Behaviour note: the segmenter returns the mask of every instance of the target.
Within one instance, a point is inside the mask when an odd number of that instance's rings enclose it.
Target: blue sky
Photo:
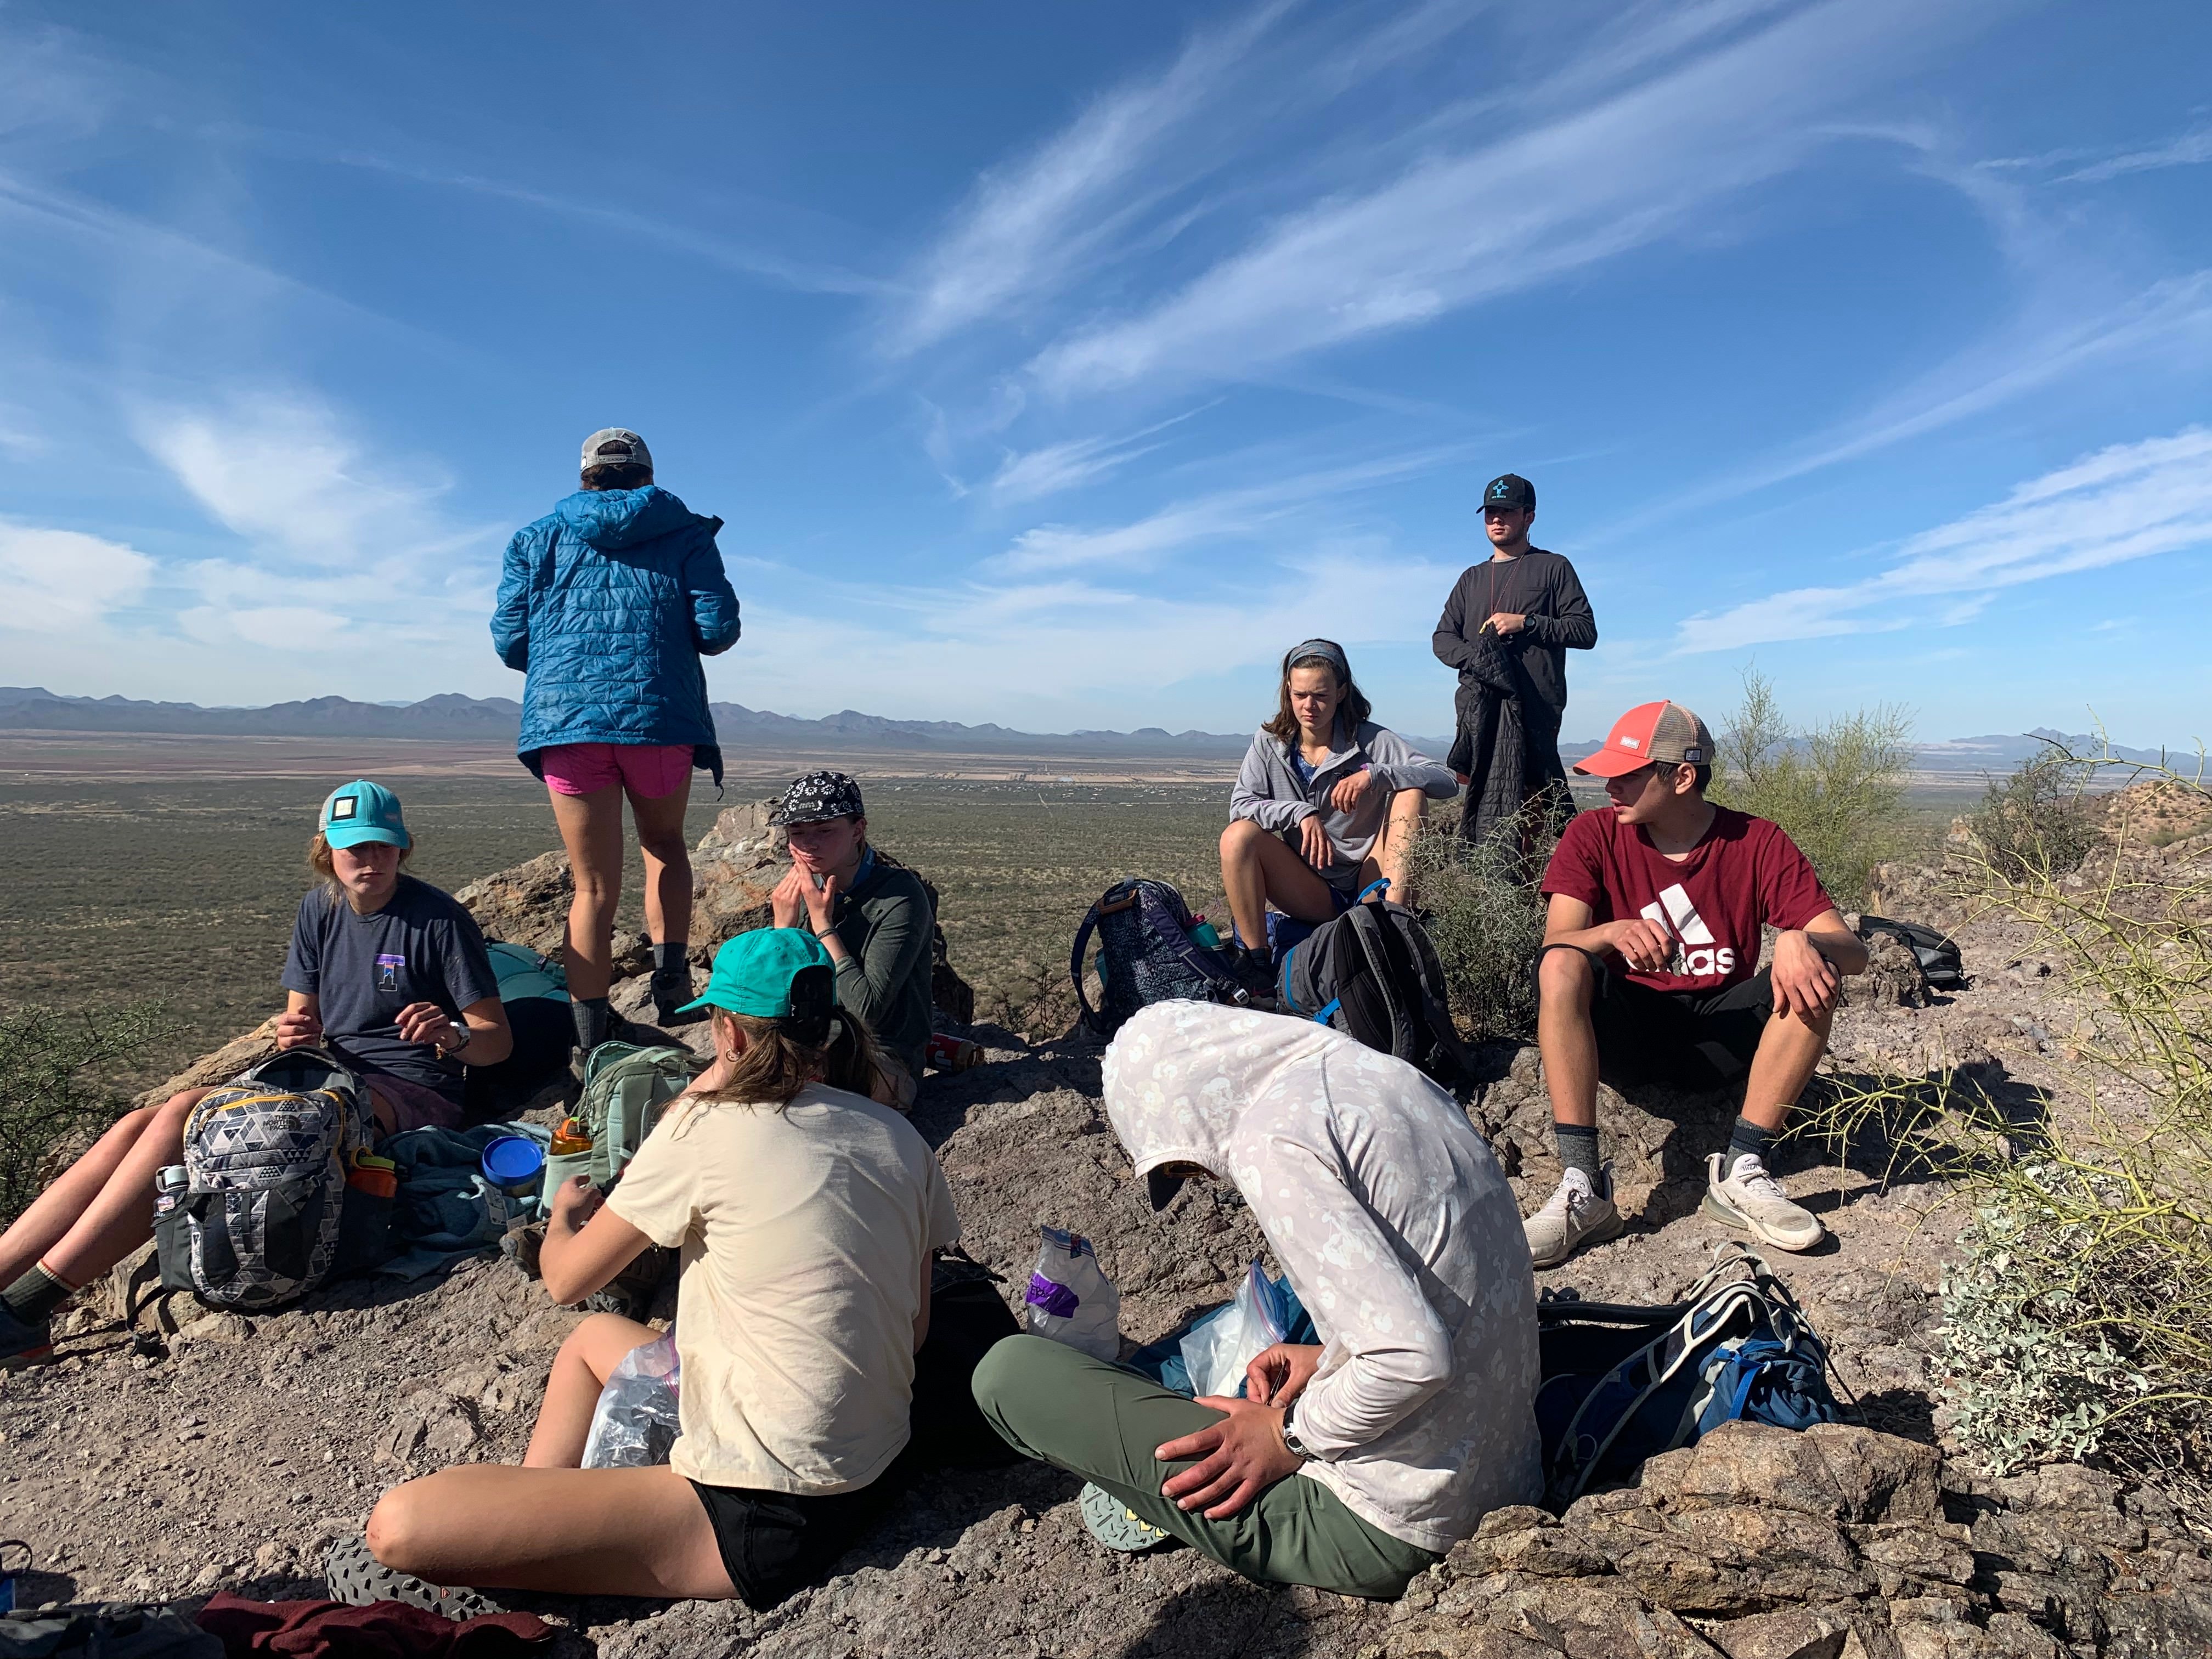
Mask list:
[[[715,696],[805,716],[840,709],[1024,726],[1246,729],[1267,711],[1281,649],[1316,631],[1343,639],[1384,720],[1417,732],[1448,730],[1451,679],[1427,648],[1444,592],[1480,550],[1480,485],[1510,467],[1538,484],[1537,542],[1574,558],[1597,609],[1600,648],[1570,659],[1571,737],[1657,695],[1723,714],[1754,661],[1801,717],[1901,700],[1926,738],[2103,720],[2130,744],[2212,735],[2212,16],[2191,3],[2096,7],[1906,1],[1405,5],[607,7],[0,6],[0,682],[206,702],[520,692],[483,630],[504,540],[572,487],[580,439],[605,423],[643,432],[667,488],[718,516],[746,636],[708,670]]]

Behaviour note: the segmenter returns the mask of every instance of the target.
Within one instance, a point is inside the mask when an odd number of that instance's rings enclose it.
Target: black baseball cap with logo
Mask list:
[[[1481,502],[1485,508],[1492,507],[1533,508],[1536,506],[1535,490],[1529,481],[1517,475],[1508,473],[1494,478],[1485,487]]]

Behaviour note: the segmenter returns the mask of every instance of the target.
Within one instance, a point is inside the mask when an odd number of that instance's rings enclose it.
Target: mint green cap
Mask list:
[[[411,838],[404,823],[400,802],[396,795],[379,784],[365,780],[358,780],[335,789],[322,805],[318,828],[331,848],[349,848],[366,842],[382,842],[404,849],[411,846]]]
[[[769,927],[743,933],[725,942],[717,951],[705,994],[684,1006],[684,1012],[711,1006],[728,1012],[763,1018],[783,1018],[793,1012],[793,987],[799,975],[809,969],[820,969],[829,975],[828,1006],[836,1006],[834,962],[821,942],[811,933],[798,929]]]

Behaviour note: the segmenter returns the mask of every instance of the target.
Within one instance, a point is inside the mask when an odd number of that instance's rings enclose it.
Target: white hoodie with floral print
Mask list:
[[[1294,1407],[1298,1435],[1316,1455],[1298,1473],[1330,1488],[1352,1512],[1392,1537],[1442,1553],[1494,1507],[1536,1501],[1543,1486],[1532,1402],[1539,1376],[1533,1275],[1518,1207],[1495,1158],[1450,1094],[1412,1066],[1310,1021],[1178,1000],[1146,1008],[1124,1024],[1104,1058],[1104,1103],[1139,1176],[1164,1163],[1195,1163],[1239,1188],[1324,1342],[1319,1369]]]

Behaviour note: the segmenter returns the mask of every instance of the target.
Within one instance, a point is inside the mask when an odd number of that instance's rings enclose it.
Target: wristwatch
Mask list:
[[[1316,1455],[1303,1441],[1297,1432],[1293,1419],[1296,1401],[1294,1399],[1285,1407],[1280,1431],[1285,1448],[1295,1456],[1305,1461],[1315,1461]]]
[[[448,1035],[458,1039],[449,1044],[442,1041],[437,1045],[441,1054],[448,1058],[455,1057],[474,1040],[464,1024],[449,1022],[447,1030]]]

